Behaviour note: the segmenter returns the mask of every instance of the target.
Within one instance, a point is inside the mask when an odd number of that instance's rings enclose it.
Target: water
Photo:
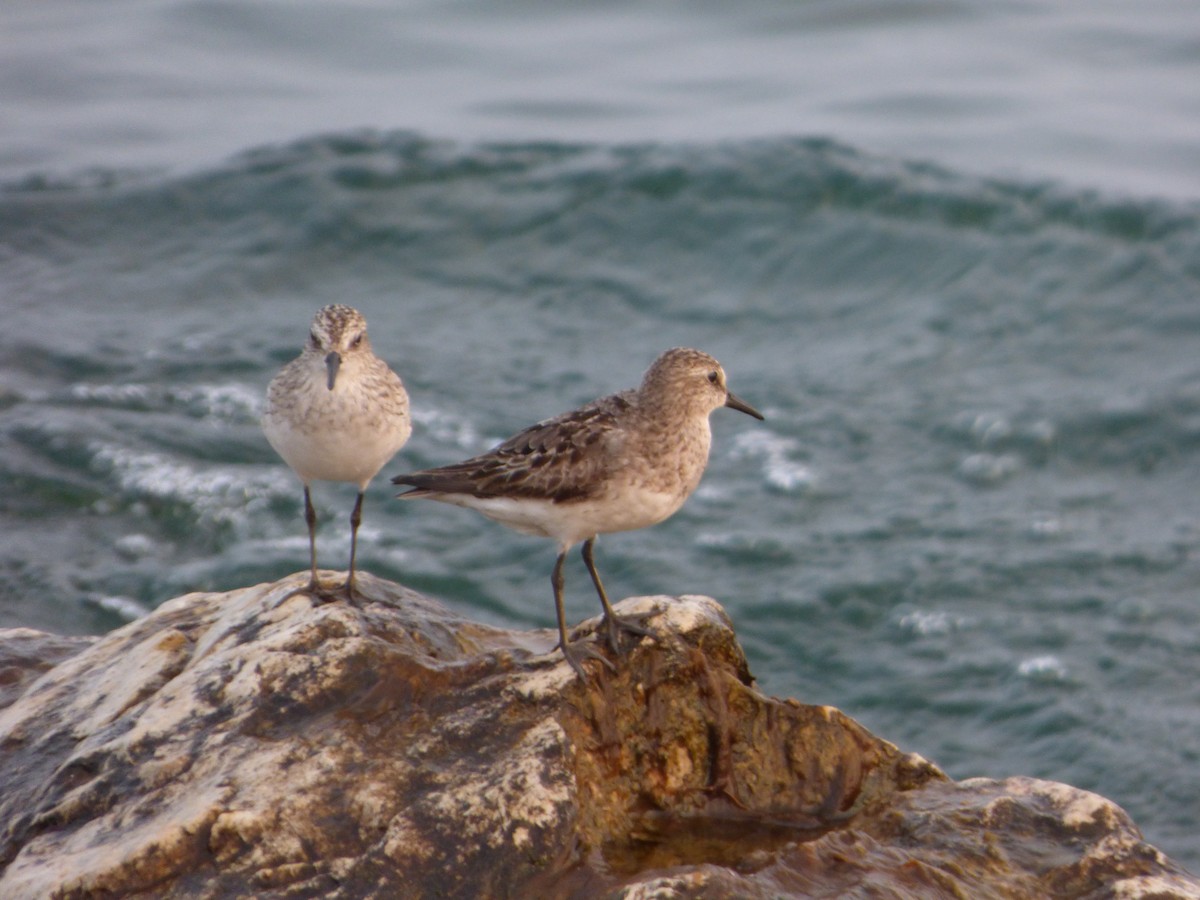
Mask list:
[[[612,594],[704,592],[727,606],[766,691],[839,706],[882,735],[935,760],[955,776],[1033,774],[1097,790],[1125,806],[1156,845],[1198,869],[1200,626],[1200,158],[1195,137],[1200,11],[1194,4],[762,3],[700,6],[432,4],[110,3],[101,8],[59,0],[0,9],[0,305],[0,622],[72,633],[103,632],[183,591],[227,589],[280,577],[307,564],[299,487],[257,428],[266,381],[301,346],[313,310],[332,300],[366,313],[375,348],[403,374],[414,404],[415,436],[385,473],[457,460],[544,416],[633,383],[662,348],[689,343],[721,358],[735,392],[764,411],[766,423],[718,410],[712,461],[702,487],[677,516],[652,530],[600,539],[597,560]],[[370,490],[359,549],[362,568],[409,584],[479,618],[516,627],[550,627],[550,547],[453,508],[393,502],[384,477]],[[322,564],[345,566],[352,488],[318,488]],[[567,569],[570,616],[592,615],[595,604],[581,561]]]

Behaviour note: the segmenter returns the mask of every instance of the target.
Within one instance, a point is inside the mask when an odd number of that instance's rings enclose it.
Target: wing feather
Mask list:
[[[576,410],[540,422],[523,430],[486,453],[456,464],[395,476],[391,482],[414,488],[399,496],[412,499],[437,494],[467,494],[481,498],[502,496],[538,498],[561,502],[587,498],[601,488],[617,460],[616,450],[620,442],[620,419],[630,410],[632,391],[600,399]]]

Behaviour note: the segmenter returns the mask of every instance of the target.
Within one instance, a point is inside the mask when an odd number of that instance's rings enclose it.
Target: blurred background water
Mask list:
[[[299,483],[270,450],[257,424],[267,380],[303,344],[312,312],[329,301],[353,304],[367,315],[375,349],[403,375],[414,403],[415,435],[369,492],[360,563],[487,621],[518,627],[551,627],[550,547],[453,508],[392,502],[387,474],[457,460],[538,419],[634,383],[662,348],[694,344],[722,359],[734,390],[768,415],[764,424],[718,410],[712,460],[703,486],[675,518],[642,533],[601,538],[597,558],[612,594],[706,592],[727,606],[765,690],[838,707],[957,776],[1031,774],[1099,791],[1128,808],[1154,844],[1200,870],[1200,603],[1200,4],[1173,2],[994,2],[498,3],[44,0],[0,6],[0,625],[98,634],[185,591],[227,589],[281,577],[307,565]],[[319,486],[321,564],[344,568],[352,487]],[[571,618],[596,612],[586,574],[576,558],[567,574]]]

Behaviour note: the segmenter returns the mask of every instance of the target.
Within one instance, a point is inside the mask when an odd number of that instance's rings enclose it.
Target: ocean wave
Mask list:
[[[89,606],[114,615],[127,623],[143,617],[153,610],[150,607],[132,598],[114,595],[87,595],[82,598],[82,602]]]
[[[244,466],[210,466],[202,468],[157,452],[138,450],[118,445],[92,441],[87,445],[92,468],[112,479],[124,500],[153,499],[181,505],[203,522],[221,525],[242,526],[274,499],[294,496],[296,492],[295,480],[281,467],[272,469]]]
[[[953,634],[971,626],[973,622],[969,617],[942,610],[924,610],[919,609],[901,612],[895,620],[896,625],[902,632],[915,637],[939,637]]]
[[[362,131],[312,136],[286,145],[254,147],[212,170],[180,177],[117,170],[66,176],[34,176],[0,186],[0,212],[20,210],[26,219],[50,216],[71,234],[70,206],[104,199],[103,208],[113,212],[135,211],[144,221],[121,220],[129,232],[152,237],[157,222],[191,221],[199,229],[240,220],[260,223],[259,238],[278,251],[279,241],[366,246],[386,242],[409,243],[445,217],[472,213],[471,231],[507,236],[534,228],[553,228],[583,211],[592,217],[592,228],[603,227],[614,203],[626,209],[625,225],[645,214],[649,204],[721,212],[721,218],[700,217],[709,226],[742,225],[737,209],[774,210],[771,218],[826,215],[834,211],[1009,237],[1056,231],[1062,238],[1072,232],[1137,244],[1164,243],[1179,239],[1194,247],[1200,204],[1107,197],[1096,191],[1072,190],[1047,184],[965,176],[939,166],[875,156],[825,138],[777,138],[697,144],[470,143],[431,139],[412,132]],[[420,204],[422,191],[436,187],[436,202]],[[513,205],[515,191],[525,194],[522,204]],[[412,218],[413,200],[423,212]]]
[[[182,411],[193,418],[210,419],[228,423],[243,423],[255,421],[260,417],[264,403],[264,394],[239,383],[162,386],[142,383],[78,383],[68,386],[67,395],[71,401],[92,406],[100,405],[132,411]]]
[[[6,304],[0,368],[1,529],[14,537],[0,561],[10,602],[78,627],[111,627],[117,609],[78,625],[81,594],[153,604],[182,591],[269,581],[307,566],[300,483],[272,451],[256,422],[269,378],[296,353],[314,310],[332,301],[362,308],[379,355],[394,361],[413,398],[414,437],[374,485],[363,531],[365,570],[394,575],[474,614],[545,624],[549,548],[457,509],[391,502],[385,476],[403,466],[439,464],[487,449],[491,436],[631,384],[665,346],[698,345],[724,361],[740,393],[768,411],[762,426],[717,413],[711,467],[694,499],[662,526],[607,541],[613,590],[631,594],[700,590],[727,605],[756,671],[773,692],[823,693],[891,723],[897,736],[960,764],[1072,770],[1097,722],[1138,735],[1177,736],[1160,712],[1187,702],[1200,541],[1192,504],[1200,451],[1200,212],[1195,204],[1116,198],[1018,178],[986,180],[815,140],[780,139],[687,145],[471,144],[373,132],[322,136],[256,151],[194,174],[117,173],[106,179],[0,187],[0,285]],[[1065,683],[1098,715],[1062,726],[1065,753],[1050,764],[1023,734],[1037,733],[1036,705],[1056,709]],[[319,485],[321,564],[345,566],[352,487]],[[1186,741],[1158,739],[1161,756],[1145,764],[1133,742],[1108,768],[1117,783],[1135,768],[1153,797],[1162,772],[1186,771]],[[573,570],[569,599],[591,612],[586,577]],[[1136,699],[1150,684],[1165,699],[1152,710]]]
[[[794,459],[800,444],[794,439],[779,436],[760,429],[739,433],[734,439],[731,457],[735,459],[748,459],[758,461],[762,467],[764,482],[770,487],[785,493],[790,493],[811,489],[817,481],[814,471],[806,464]]]
[[[1047,684],[1067,681],[1069,677],[1069,670],[1065,663],[1056,655],[1047,654],[1030,657],[1021,660],[1016,667],[1016,671],[1019,676],[1036,683]]]
[[[436,442],[446,444],[472,454],[480,452],[487,444],[473,423],[463,416],[447,411],[425,406],[413,407],[411,414],[414,426],[420,429]]]

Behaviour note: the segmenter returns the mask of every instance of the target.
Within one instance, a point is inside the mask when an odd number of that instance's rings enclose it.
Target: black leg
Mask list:
[[[609,642],[614,652],[620,653],[619,638],[619,630],[642,636],[654,636],[654,632],[628,619],[623,619],[617,616],[612,608],[594,563],[594,544],[597,537],[593,536],[585,541],[582,547],[582,555],[602,604]]]
[[[567,548],[563,548],[558,554],[551,578],[554,593],[558,627],[560,638],[559,645],[564,657],[582,681],[587,681],[587,677],[576,651],[570,647],[566,624],[564,602],[564,580],[563,569]],[[613,669],[610,663],[591,648],[586,647],[583,654],[586,658],[598,659]]]
[[[346,587],[347,600],[354,600],[355,574],[357,533],[362,517],[361,513],[364,496],[364,492],[360,491],[357,495],[356,501],[350,517],[351,529],[351,543],[349,571]]]
[[[570,651],[565,619],[564,596],[564,580],[563,569],[565,557],[565,550],[558,554],[551,578],[555,601],[558,629],[560,637],[559,647],[567,661],[575,671],[580,679],[586,681],[586,675],[581,664]]]
[[[311,573],[309,590],[314,592],[318,590],[317,565],[317,559],[315,546],[316,512],[312,504],[309,487],[305,485],[304,489],[305,511],[305,520],[307,524],[310,543],[310,561]]]

